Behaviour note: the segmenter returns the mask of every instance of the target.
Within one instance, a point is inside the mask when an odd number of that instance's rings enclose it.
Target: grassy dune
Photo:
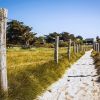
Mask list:
[[[59,61],[58,65],[56,64],[55,64],[53,56],[54,54],[54,49],[52,48],[34,48],[27,50],[22,49],[18,48],[14,48],[12,49],[8,49],[7,52],[7,57],[8,75],[8,79],[9,91],[9,95],[8,100],[32,100],[36,98],[36,96],[40,94],[47,89],[47,87],[53,83],[54,82],[58,80],[64,73],[66,69],[67,68],[69,67],[71,63],[75,62],[78,58],[82,56],[83,53],[77,54],[78,55],[72,54],[70,62],[68,61],[66,52],[67,52],[66,48],[60,48],[59,52]],[[0,100],[4,100],[2,98],[2,95],[0,95]]]
[[[94,63],[97,70],[97,74],[100,75],[100,53],[94,52],[93,51],[92,55],[94,59]],[[100,82],[100,76],[97,81]]]

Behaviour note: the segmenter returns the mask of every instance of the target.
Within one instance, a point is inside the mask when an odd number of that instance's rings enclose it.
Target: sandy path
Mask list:
[[[40,100],[100,100],[100,83],[97,83],[96,81],[98,76],[97,76],[95,67],[94,67],[93,63],[93,59],[91,57],[91,51],[87,51],[89,52],[86,52],[84,56],[82,57],[73,65],[71,67],[64,75],[60,80],[53,84],[49,87],[48,91],[47,91],[37,98]]]

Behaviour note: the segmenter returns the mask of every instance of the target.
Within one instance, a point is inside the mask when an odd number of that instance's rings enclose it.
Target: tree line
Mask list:
[[[52,47],[55,40],[55,37],[58,36],[59,36],[60,40],[60,46],[67,46],[68,43],[66,42],[70,39],[78,43],[82,43],[84,41],[82,36],[78,35],[80,36],[76,36],[73,34],[71,34],[67,32],[58,33],[56,32],[50,33],[47,35],[37,37],[37,33],[33,32],[32,31],[32,27],[26,25],[22,22],[15,20],[13,20],[7,23],[7,46],[11,47],[9,46],[14,45],[12,46],[17,45],[19,45],[23,47],[38,46],[50,46]]]

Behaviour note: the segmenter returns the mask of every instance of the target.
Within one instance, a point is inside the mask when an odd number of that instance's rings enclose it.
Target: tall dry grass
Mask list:
[[[56,81],[64,74],[65,70],[69,67],[71,63],[75,62],[78,58],[82,56],[83,53],[77,54],[72,54],[70,62],[67,58],[67,49],[65,48],[60,48],[59,53],[59,62],[57,65],[54,61],[54,56],[53,58],[54,53],[54,49],[52,48],[34,48],[27,50],[22,49],[18,48],[14,48],[12,49],[8,49],[7,51],[7,55],[8,77],[9,95],[8,100],[32,100],[34,99],[44,91],[48,88],[48,86],[52,84],[52,83]],[[0,98],[0,100],[3,100],[2,95],[1,93]]]

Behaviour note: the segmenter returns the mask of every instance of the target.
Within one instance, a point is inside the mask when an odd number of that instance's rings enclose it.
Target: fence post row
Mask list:
[[[99,43],[97,43],[97,52],[99,52]]]
[[[75,41],[73,45],[74,46],[73,49],[75,50],[73,50],[76,55],[76,45]]]
[[[68,48],[68,58],[70,61],[71,51],[71,39],[69,39]]]
[[[58,64],[58,55],[59,43],[59,37],[58,35],[55,39],[55,43],[54,52],[54,59],[57,64]]]
[[[100,41],[99,43],[99,53],[100,51]]]
[[[95,42],[95,51],[97,51],[97,46]]]
[[[98,46],[96,42],[95,46],[96,44],[96,51],[98,51]]]
[[[86,44],[84,44],[84,51],[86,51]]]
[[[79,43],[79,52],[81,52],[81,45]]]
[[[0,88],[3,92],[7,92],[8,91],[7,78],[7,72],[6,59],[6,28],[7,24],[6,26],[7,22],[7,18],[6,20],[7,16],[7,11],[8,13],[7,9],[0,8]]]
[[[93,43],[93,50],[95,50],[95,43]]]
[[[100,52],[100,43],[93,43],[93,50],[97,52]]]
[[[78,53],[78,44],[76,44],[76,53]]]

